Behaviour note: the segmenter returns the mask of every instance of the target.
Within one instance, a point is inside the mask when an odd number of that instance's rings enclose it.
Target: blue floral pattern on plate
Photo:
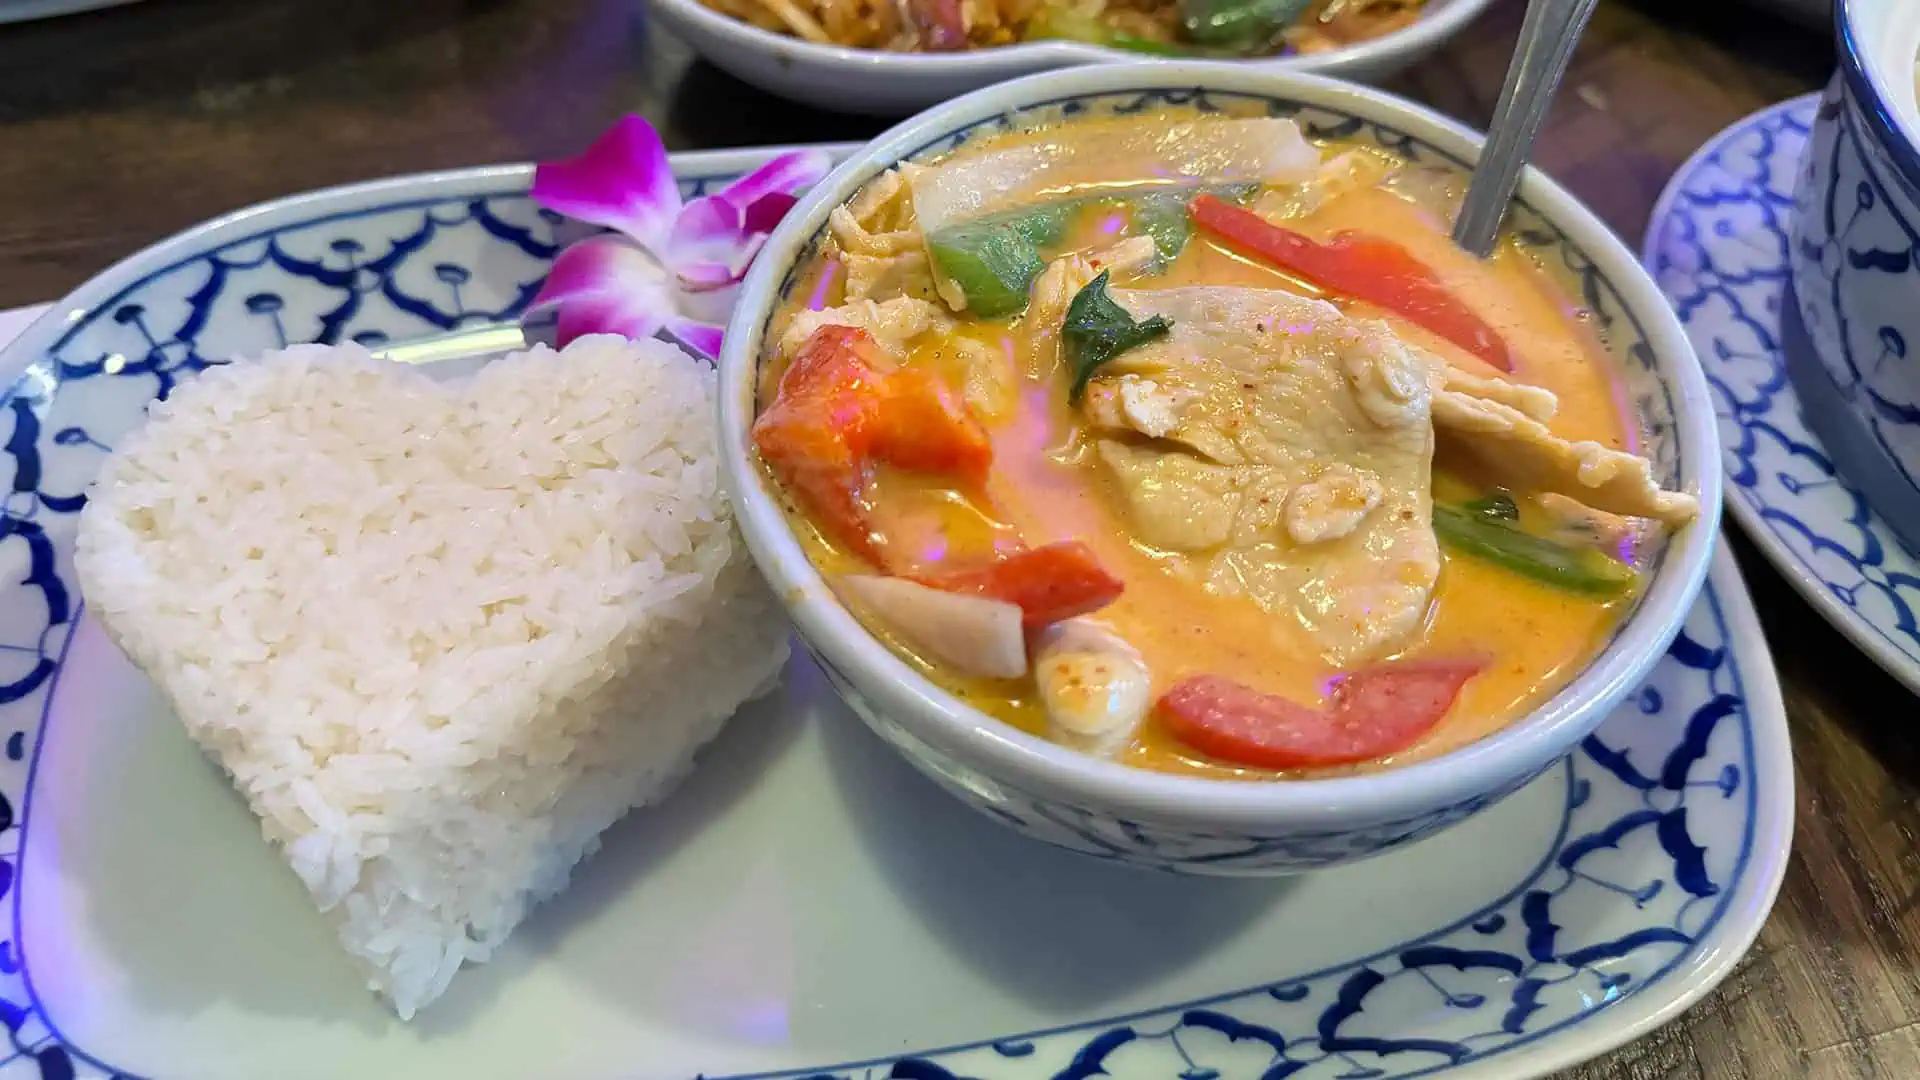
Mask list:
[[[1176,1080],[1539,1076],[1642,1033],[1711,988],[1752,941],[1784,869],[1792,790],[1783,714],[1743,586],[1726,559],[1655,674],[1577,753],[1534,781],[1555,791],[1562,814],[1550,849],[1518,886],[1498,885],[1471,916],[1316,971],[1274,971],[1272,981],[1143,1012],[874,1061],[810,1066],[767,1075],[848,1078],[1028,1080],[1106,1076]],[[59,782],[34,770],[46,711],[79,611],[69,552],[86,485],[115,441],[139,421],[148,402],[221,355],[301,340],[391,341],[517,314],[555,250],[554,223],[524,198],[524,169],[449,175],[337,195],[250,235],[208,235],[187,259],[125,270],[115,291],[84,289],[0,357],[11,382],[0,401],[0,480],[7,492],[0,528],[0,888],[15,919],[0,941],[0,1017],[12,1048],[0,1077],[131,1077],[66,1039],[33,993],[31,951],[20,942],[18,868],[36,785]],[[747,168],[739,156],[681,158],[676,167],[691,192],[725,178],[714,161]],[[1069,832],[1085,824],[1065,817],[1051,824]]]
[[[1782,354],[1781,314],[1791,276],[1789,250],[1796,178],[1820,97],[1811,94],[1764,110],[1719,134],[1676,174],[1655,210],[1645,246],[1645,262],[1672,301],[1701,359],[1716,399],[1732,510],[1761,548],[1817,609],[1889,672],[1920,693],[1920,563],[1873,512],[1862,494],[1841,476],[1818,438],[1808,430]]]

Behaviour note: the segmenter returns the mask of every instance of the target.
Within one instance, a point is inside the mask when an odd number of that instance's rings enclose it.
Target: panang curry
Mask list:
[[[1440,753],[1499,729],[1552,693],[1588,661],[1635,598],[1644,550],[1698,512],[1694,498],[1656,485],[1599,339],[1540,266],[1513,245],[1483,263],[1451,246],[1446,230],[1450,180],[1368,148],[1314,146],[1288,119],[1165,116],[1077,122],[980,141],[940,162],[885,172],[842,207],[770,332],[754,444],[815,564],[872,632],[934,680],[993,717],[1060,743],[1139,767],[1215,777],[1289,777],[1375,768]]]

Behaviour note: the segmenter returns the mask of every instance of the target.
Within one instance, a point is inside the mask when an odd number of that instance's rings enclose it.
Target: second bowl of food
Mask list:
[[[1030,73],[1084,64],[1135,61],[1150,55],[1216,60],[1229,57],[1262,70],[1303,71],[1369,82],[1386,79],[1437,49],[1480,15],[1492,0],[1082,0],[906,0],[888,4],[863,0],[647,0],[652,13],[708,60],[746,82],[781,96],[826,108],[896,118],[973,90]]]
[[[837,169],[774,232],[744,283],[721,356],[722,459],[747,542],[838,690],[874,730],[953,794],[1028,835],[1093,855],[1184,873],[1271,874],[1314,869],[1394,849],[1482,810],[1573,750],[1667,649],[1704,579],[1721,498],[1712,414],[1699,365],[1655,287],[1606,226],[1543,175],[1526,176],[1498,254],[1484,263],[1451,246],[1446,228],[1480,139],[1428,110],[1367,88],[1205,64],[1158,64],[1051,72],[971,94],[895,127]]]

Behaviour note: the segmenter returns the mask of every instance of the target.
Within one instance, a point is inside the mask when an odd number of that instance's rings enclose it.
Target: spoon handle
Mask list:
[[[1491,253],[1498,231],[1547,112],[1597,0],[1530,0],[1489,133],[1455,224],[1454,239],[1460,247],[1481,258]]]
[[[488,324],[384,345],[370,351],[375,358],[397,363],[419,365],[525,349],[529,341],[519,322]]]

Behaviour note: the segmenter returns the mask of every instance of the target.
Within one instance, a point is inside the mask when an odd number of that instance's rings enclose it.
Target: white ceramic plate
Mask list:
[[[1136,872],[1025,840],[943,795],[864,730],[802,658],[782,692],[739,717],[672,801],[615,828],[568,893],[531,917],[494,963],[461,974],[447,996],[407,1027],[362,989],[298,886],[218,772],[200,757],[149,686],[83,614],[68,565],[73,525],[88,480],[156,391],[219,356],[299,339],[399,340],[513,315],[552,257],[552,223],[523,197],[531,170],[516,166],[407,178],[304,196],[221,219],[134,257],[58,303],[0,357],[0,750],[0,895],[13,919],[0,938],[0,1017],[11,1036],[0,1077],[304,1078],[759,1077],[1195,1080],[1542,1077],[1664,1024],[1724,977],[1758,932],[1785,868],[1794,795],[1783,709],[1750,601],[1725,555],[1675,645],[1650,679],[1574,756],[1504,803],[1420,845],[1336,871],[1286,880],[1202,880]],[[694,189],[751,167],[759,153],[681,155],[682,183]]]
[[[1750,116],[1718,134],[1675,174],[1655,209],[1643,250],[1646,264],[1671,300],[1694,344],[1717,401],[1731,510],[1762,551],[1813,606],[1885,670],[1920,694],[1920,562],[1871,509],[1862,495],[1839,474],[1819,440],[1806,426],[1782,351],[1781,312],[1790,273],[1787,260],[1795,178],[1819,94],[1792,99]]]
[[[900,117],[979,88],[1040,71],[1085,64],[1151,62],[1141,54],[1077,42],[1041,41],[943,54],[911,54],[823,45],[768,31],[714,11],[697,0],[647,0],[652,14],[712,63],[740,79],[776,95],[828,109],[872,115]],[[1361,82],[1380,82],[1425,57],[1472,22],[1492,0],[1432,0],[1425,16],[1410,27],[1352,47],[1321,54],[1223,62],[1265,69],[1319,73]]]

